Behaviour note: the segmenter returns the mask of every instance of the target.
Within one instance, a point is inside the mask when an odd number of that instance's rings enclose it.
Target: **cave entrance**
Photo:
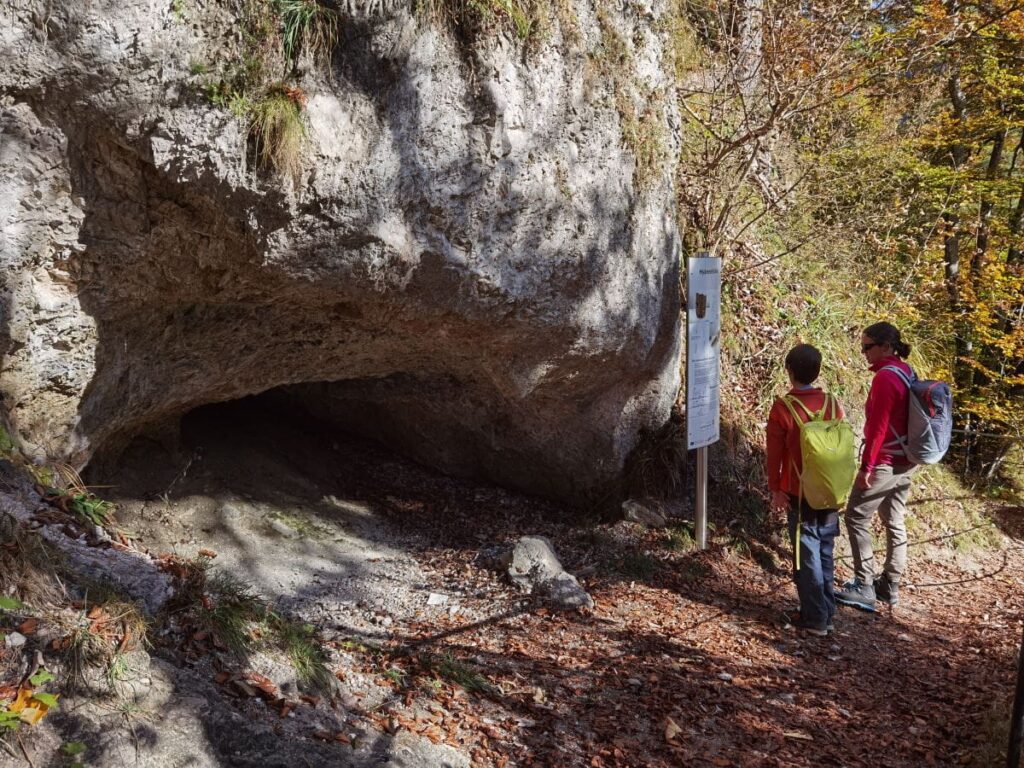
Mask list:
[[[315,550],[328,539],[352,535],[384,540],[389,548],[417,548],[434,543],[478,547],[481,541],[501,535],[498,530],[517,509],[550,520],[568,519],[572,510],[556,502],[524,496],[488,483],[454,478],[422,465],[375,441],[363,422],[360,432],[349,431],[310,410],[308,398],[296,398],[293,390],[275,389],[255,396],[197,407],[183,416],[174,428],[136,436],[115,462],[108,461],[87,474],[86,481],[118,505],[118,522],[153,550],[195,553],[199,548],[240,547],[259,557],[247,537],[271,547],[273,537],[303,541]]]
[[[104,461],[105,467],[87,477],[91,484],[105,486],[114,500],[179,498],[199,493],[244,497],[272,501],[283,496],[303,498],[313,505],[324,496],[366,499],[399,492],[385,483],[422,470],[382,445],[315,416],[281,388],[241,399],[200,406],[186,413],[173,425],[154,429],[134,438],[116,461]]]
[[[135,438],[105,477],[88,479],[101,494],[117,503],[116,524],[153,553],[172,553],[188,558],[214,554],[213,563],[266,599],[315,622],[346,632],[372,636],[384,620],[408,620],[424,605],[430,590],[416,554],[434,543],[479,545],[471,526],[452,525],[440,519],[458,498],[458,509],[470,510],[478,487],[448,478],[420,466],[375,443],[343,431],[310,414],[280,390],[196,409],[183,416],[175,441],[156,433]]]

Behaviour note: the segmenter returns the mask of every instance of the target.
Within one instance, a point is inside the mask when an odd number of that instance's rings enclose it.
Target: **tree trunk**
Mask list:
[[[971,264],[971,271],[972,281],[976,286],[981,283],[982,273],[990,239],[992,213],[994,208],[994,201],[991,195],[986,194],[981,202],[979,216],[979,224],[975,250]],[[986,170],[986,179],[991,181],[996,178],[1001,161],[1007,135],[1005,128],[995,135],[989,161]]]
[[[944,244],[944,264],[951,311],[954,318],[955,356],[952,367],[954,382],[959,391],[965,394],[973,390],[973,369],[963,361],[973,356],[973,347],[969,324],[962,319],[960,296],[960,216],[956,202],[953,207],[942,214],[945,223]],[[960,81],[959,73],[954,73],[947,81],[947,93],[950,100],[952,115],[957,125],[961,126],[965,123],[967,115],[967,99]],[[956,418],[957,426],[965,431],[962,446],[964,458],[963,471],[965,475],[969,472],[972,446],[971,433],[972,421],[968,412],[962,415],[958,412]],[[954,171],[960,171],[969,159],[971,149],[958,141],[949,148]],[[962,197],[950,188],[948,199],[957,201]]]
[[[942,213],[945,224],[944,243],[944,257],[945,275],[951,302],[951,308],[955,316],[959,313],[960,238],[959,229],[959,214],[955,208]],[[957,123],[963,124],[967,112],[966,97],[960,83],[959,74],[954,74],[947,82],[947,89],[952,107],[953,116]],[[969,148],[959,143],[949,148],[955,170],[962,168],[969,156]],[[950,199],[957,200],[958,196],[951,194]],[[958,335],[958,355],[960,341]]]
[[[737,25],[738,47],[736,59],[736,78],[739,89],[743,96],[748,99],[755,95],[760,87],[764,52],[763,36],[764,22],[764,0],[738,0],[736,7],[737,15]]]
[[[1022,238],[1022,230],[1024,230],[1024,185],[1022,185],[1017,205],[1011,217],[1009,224],[1009,248],[1007,256],[1007,264],[1014,265],[1020,262],[1024,248],[1020,247],[1024,244],[1024,238]]]
[[[943,213],[944,229],[944,264],[946,284],[950,300],[950,306],[955,315],[959,308],[959,271],[960,267],[959,246],[959,216],[953,211],[947,211]]]

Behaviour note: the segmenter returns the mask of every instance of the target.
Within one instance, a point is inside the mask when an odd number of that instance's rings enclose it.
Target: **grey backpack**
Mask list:
[[[946,382],[931,380],[921,380],[911,371],[911,377],[895,366],[887,366],[881,369],[895,372],[909,389],[908,406],[908,433],[906,439],[901,438],[890,425],[890,429],[903,450],[904,454],[913,464],[937,464],[948,450],[951,441],[953,400],[950,387]]]

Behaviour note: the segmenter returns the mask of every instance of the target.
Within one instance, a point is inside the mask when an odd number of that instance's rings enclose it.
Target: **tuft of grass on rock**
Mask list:
[[[261,648],[276,647],[286,654],[296,672],[300,684],[324,691],[329,689],[333,675],[328,666],[328,656],[316,633],[314,625],[300,622],[269,607],[252,592],[251,588],[229,573],[213,569],[210,557],[201,556],[193,560],[179,561],[173,568],[178,577],[178,590],[170,611],[213,637],[218,645],[241,659]]]
[[[317,62],[328,62],[338,36],[338,16],[337,11],[316,0],[277,0],[276,7],[282,23],[282,37],[284,52],[287,59],[294,64],[303,52],[307,53]]]
[[[537,41],[543,38],[551,28],[552,10],[556,12],[560,22],[567,26],[572,17],[562,0],[553,8],[550,0],[418,0],[416,7],[418,15],[433,23],[450,28],[459,36],[469,42],[478,37],[494,33],[505,28],[523,42]]]
[[[302,156],[307,134],[302,115],[303,96],[298,89],[278,86],[267,92],[263,98],[253,103],[249,109],[249,135],[259,166],[273,168],[284,177],[297,181],[301,171]]]
[[[278,646],[285,652],[297,674],[300,684],[324,691],[329,690],[333,675],[327,665],[327,655],[323,647],[316,638],[315,629],[312,625],[300,623],[268,609],[267,616],[267,625]]]

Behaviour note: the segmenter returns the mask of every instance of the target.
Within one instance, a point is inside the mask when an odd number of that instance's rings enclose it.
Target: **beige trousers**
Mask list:
[[[846,512],[846,525],[850,540],[856,578],[863,584],[871,585],[876,577],[871,530],[874,515],[877,511],[885,527],[886,539],[886,557],[883,571],[891,583],[899,583],[907,562],[906,506],[909,495],[912,477],[917,467],[912,465],[894,467],[882,465],[876,468],[870,489],[855,488],[848,502]]]

